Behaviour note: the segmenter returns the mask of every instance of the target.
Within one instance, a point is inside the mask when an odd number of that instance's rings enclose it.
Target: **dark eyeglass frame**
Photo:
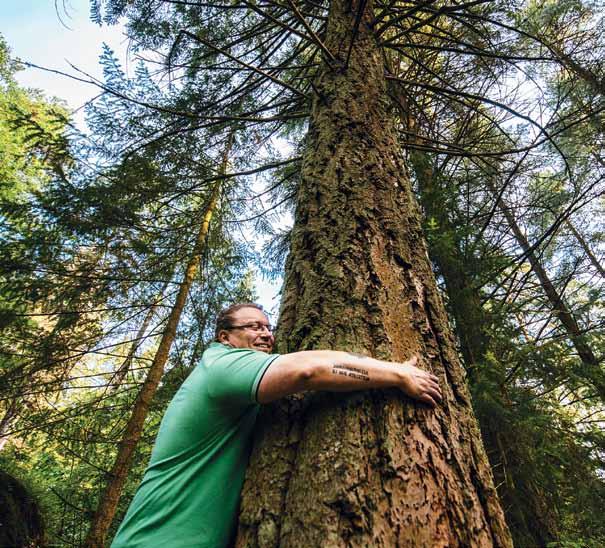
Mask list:
[[[252,322],[254,323],[242,324],[244,325],[230,326],[225,328],[226,330],[241,329],[246,329],[257,332],[261,332],[266,329],[269,333],[273,333],[275,326],[268,324],[261,324],[258,322]]]

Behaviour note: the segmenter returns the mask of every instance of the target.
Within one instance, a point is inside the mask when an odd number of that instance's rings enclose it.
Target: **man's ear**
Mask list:
[[[224,330],[221,330],[218,335],[218,342],[225,344],[228,344],[228,331]]]

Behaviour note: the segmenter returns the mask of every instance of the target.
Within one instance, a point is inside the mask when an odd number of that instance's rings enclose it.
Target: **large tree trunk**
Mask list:
[[[440,376],[444,395],[443,404],[434,411],[413,402],[394,390],[347,394],[317,393],[271,406],[263,415],[243,492],[237,547],[271,547],[404,546],[409,547],[512,546],[493,484],[460,365],[428,259],[421,229],[419,210],[411,192],[388,105],[381,52],[371,31],[372,4],[367,4],[354,40],[357,4],[336,0],[332,1],[325,44],[341,63],[327,66],[318,80],[286,274],[279,328],[279,351],[330,348],[358,351],[381,358],[403,360],[418,352],[423,366]]]

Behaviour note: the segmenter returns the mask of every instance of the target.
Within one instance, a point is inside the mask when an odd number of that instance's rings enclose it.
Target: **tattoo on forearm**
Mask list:
[[[368,370],[358,367],[342,364],[335,364],[332,369],[332,375],[338,375],[345,376],[359,380],[364,381],[370,381],[370,378]]]

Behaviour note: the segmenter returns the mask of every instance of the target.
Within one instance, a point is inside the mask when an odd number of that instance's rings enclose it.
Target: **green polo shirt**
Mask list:
[[[216,548],[228,546],[235,531],[240,494],[251,447],[252,432],[258,413],[257,390],[264,373],[278,355],[270,355],[249,349],[237,349],[213,342],[204,353],[201,362],[182,385],[169,405],[162,421],[148,468],[112,543],[111,548]]]

